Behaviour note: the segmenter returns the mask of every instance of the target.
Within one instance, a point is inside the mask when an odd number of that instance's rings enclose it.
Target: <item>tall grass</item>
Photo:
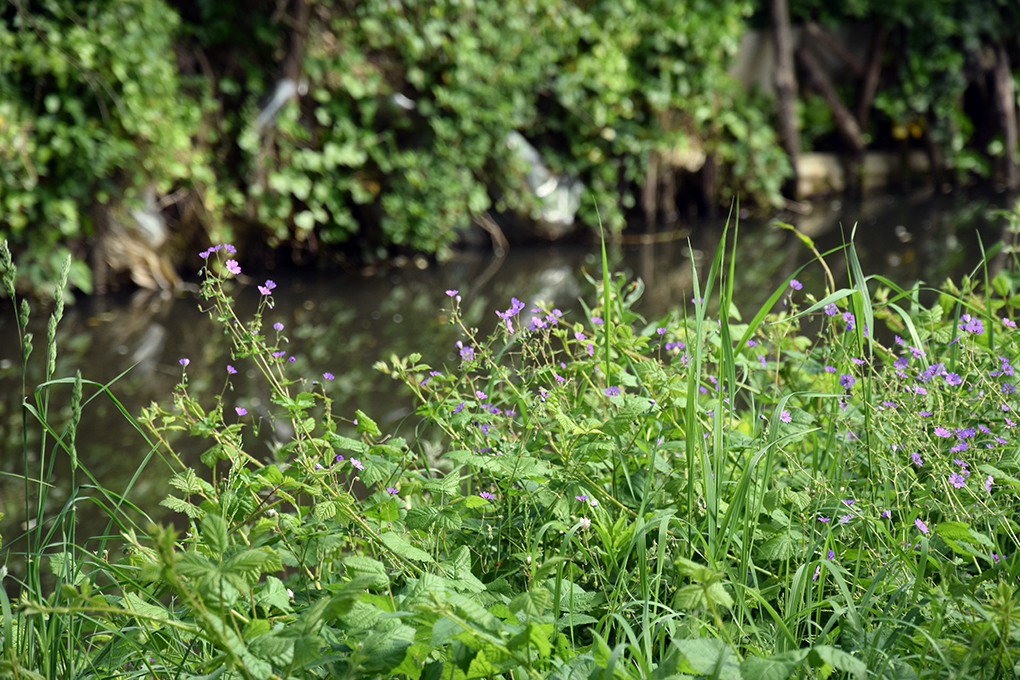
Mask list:
[[[39,470],[26,470],[35,522],[26,537],[28,570],[14,602],[2,599],[4,673],[56,677],[481,677],[728,678],[849,677],[1003,678],[1017,673],[1017,488],[1014,306],[1020,302],[1016,275],[976,276],[936,289],[865,277],[850,242],[845,246],[848,283],[841,288],[809,238],[800,237],[826,275],[828,287],[815,296],[791,276],[746,323],[731,302],[740,250],[734,222],[685,308],[649,322],[633,310],[643,285],[611,274],[605,246],[595,296],[580,318],[511,299],[491,337],[481,337],[462,320],[459,291],[447,291],[445,314],[461,333],[454,362],[435,366],[417,354],[380,361],[375,368],[403,382],[420,403],[412,437],[386,433],[362,410],[349,419],[333,413],[333,376],[292,371],[283,325],[268,327],[275,304],[269,280],[253,317],[238,318],[229,295],[239,268],[228,245],[205,251],[203,302],[233,342],[234,356],[221,373],[226,386],[239,368],[256,368],[273,392],[274,418],[289,420],[295,437],[270,453],[261,452],[253,431],[273,424],[220,397],[203,404],[188,392],[187,358],[170,405],[153,405],[138,420],[147,452],[172,468],[174,493],[162,503],[179,515],[182,531],[142,524],[146,519],[92,478],[75,494],[108,510],[112,529],[99,538],[75,536],[73,501],[51,514],[44,490],[55,455],[74,457],[74,431],[95,396],[114,399],[107,386],[48,374],[25,407],[25,422],[44,431]],[[61,429],[50,425],[49,391],[71,389],[72,417]],[[175,451],[183,437],[207,441],[202,471],[186,467]],[[113,539],[127,547],[120,560],[99,550]]]

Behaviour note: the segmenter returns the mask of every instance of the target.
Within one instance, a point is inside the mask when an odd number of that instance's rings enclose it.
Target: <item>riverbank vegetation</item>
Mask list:
[[[594,195],[610,232],[620,231],[629,215],[673,223],[681,214],[710,213],[739,195],[744,205],[770,209],[795,196],[798,153],[818,149],[858,156],[864,150],[924,150],[940,183],[950,185],[983,175],[1016,187],[1015,65],[1020,17],[1010,3],[854,2],[835,9],[818,3],[747,0],[736,2],[449,2],[175,2],[128,0],[32,2],[17,0],[0,11],[0,231],[11,242],[26,287],[50,291],[65,253],[73,255],[70,281],[80,291],[103,290],[130,277],[137,286],[173,288],[186,254],[215,242],[234,241],[251,263],[288,255],[300,261],[345,255],[371,261],[406,250],[445,255],[474,221],[492,233],[542,215],[550,184],[529,175],[529,162],[507,142],[520,132],[535,149],[551,179]],[[800,38],[780,42],[789,70],[775,100],[768,37],[790,22]],[[556,232],[596,221],[592,202],[577,203],[568,189]],[[739,47],[754,29],[767,40],[747,60],[761,72],[734,78]],[[849,45],[838,32],[848,27],[858,31]]]
[[[463,291],[449,290],[441,315],[462,332],[449,357],[396,356],[375,365],[417,396],[417,416],[395,432],[382,432],[368,412],[336,413],[332,407],[337,376],[296,361],[288,351],[288,327],[272,322],[275,282],[260,283],[261,303],[254,315],[238,318],[230,295],[243,269],[234,245],[217,245],[202,252],[202,303],[232,341],[233,357],[215,376],[189,375],[190,357],[180,357],[181,381],[165,403],[155,403],[137,419],[140,465],[167,465],[175,491],[162,504],[176,513],[175,526],[155,526],[131,504],[131,489],[109,489],[76,462],[75,433],[94,399],[115,401],[115,388],[55,373],[54,330],[64,309],[55,308],[44,357],[31,356],[32,338],[24,336],[23,362],[46,360],[45,382],[25,388],[24,421],[43,432],[38,450],[25,450],[26,528],[24,554],[8,553],[1,599],[0,669],[10,677],[453,677],[786,678],[790,677],[1007,678],[1018,671],[1018,479],[1015,321],[1020,281],[1009,269],[989,280],[984,268],[954,284],[905,288],[862,272],[851,244],[846,247],[850,286],[837,289],[820,253],[810,265],[826,272],[827,287],[809,291],[792,275],[750,319],[731,306],[738,244],[725,237],[690,304],[659,319],[644,319],[631,310],[643,286],[611,275],[604,255],[596,294],[576,317],[545,305],[529,308],[514,297],[494,312],[499,326],[486,338],[460,322]],[[262,376],[274,396],[268,414],[251,413],[232,399],[232,381],[240,370]],[[60,508],[47,505],[47,480],[56,457],[70,457],[76,491]],[[85,503],[97,505],[111,518],[103,535],[77,536],[75,516]],[[200,468],[185,466],[177,452],[187,442],[204,441]],[[193,381],[223,383],[220,396],[199,401],[188,390]],[[259,435],[285,425],[294,435],[267,452]],[[4,246],[4,290],[14,298],[15,268]],[[47,410],[57,390],[72,393],[67,413]],[[18,327],[27,326],[29,307],[23,304]]]

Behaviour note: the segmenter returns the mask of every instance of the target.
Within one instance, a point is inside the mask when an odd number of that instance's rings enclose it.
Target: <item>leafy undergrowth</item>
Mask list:
[[[935,290],[864,278],[850,247],[850,287],[813,295],[791,278],[749,322],[711,309],[733,310],[730,300],[736,253],[721,250],[688,309],[648,323],[631,310],[643,286],[610,276],[604,261],[599,296],[580,319],[512,300],[488,339],[464,326],[451,363],[396,356],[376,368],[407,384],[420,401],[413,441],[382,433],[367,413],[348,420],[331,412],[332,375],[302,377],[291,372],[284,327],[263,328],[275,285],[265,282],[261,309],[252,319],[236,319],[228,292],[239,269],[228,246],[208,251],[202,297],[234,343],[234,363],[222,375],[257,369],[273,389],[276,419],[288,421],[296,434],[264,459],[248,451],[274,422],[218,400],[202,406],[188,394],[187,358],[171,407],[154,405],[140,417],[152,450],[173,468],[176,493],[162,503],[180,514],[182,531],[146,525],[121,497],[105,489],[98,495],[111,517],[110,533],[76,542],[73,504],[47,514],[41,485],[29,545],[30,577],[17,584],[18,600],[3,599],[3,677],[168,677],[647,678],[1014,678],[1020,662],[1017,409],[1013,312],[1017,279],[1009,275]],[[48,429],[41,463],[74,452],[74,428],[92,383],[50,377],[24,412]],[[69,425],[60,431],[46,415],[46,393],[68,385],[76,391]],[[202,471],[184,467],[174,449],[181,436],[208,440]],[[460,325],[460,292],[448,291],[450,323]],[[889,328],[889,342],[875,339],[878,323]],[[103,550],[118,535],[127,550]]]

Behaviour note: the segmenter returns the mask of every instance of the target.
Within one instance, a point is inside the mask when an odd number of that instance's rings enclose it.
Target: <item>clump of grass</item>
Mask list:
[[[933,290],[865,279],[849,246],[850,286],[813,295],[792,278],[746,323],[730,304],[738,249],[720,248],[690,307],[650,322],[632,311],[643,285],[610,275],[606,255],[595,301],[578,319],[546,305],[529,307],[515,298],[496,311],[497,331],[485,338],[462,322],[459,291],[447,291],[445,314],[460,331],[454,362],[439,366],[415,355],[380,361],[375,368],[403,382],[418,400],[419,423],[410,439],[383,432],[366,412],[347,420],[332,413],[333,375],[294,372],[284,327],[263,328],[264,313],[274,305],[272,281],[259,286],[261,304],[250,320],[237,317],[228,293],[239,268],[229,245],[206,250],[202,296],[235,348],[222,377],[255,368],[273,392],[272,420],[218,398],[204,405],[188,394],[187,357],[170,407],[152,405],[140,419],[174,473],[165,506],[180,514],[180,530],[118,523],[127,557],[95,559],[67,536],[57,589],[26,581],[20,601],[4,607],[4,649],[9,667],[69,677],[97,674],[251,677],[668,677],[769,678],[849,676],[1007,678],[1017,665],[1017,470],[1014,324],[1015,276]],[[295,435],[267,456],[257,450],[256,432],[286,419]],[[184,466],[174,451],[181,435],[208,441],[201,471]],[[26,639],[33,636],[66,651],[54,658]],[[37,540],[29,553],[38,559],[54,550]],[[822,330],[806,333],[800,324],[810,317]],[[878,322],[889,328],[890,341],[876,338]],[[73,456],[73,437],[54,433]]]

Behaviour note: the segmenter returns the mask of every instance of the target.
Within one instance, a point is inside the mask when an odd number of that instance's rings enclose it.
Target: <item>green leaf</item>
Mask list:
[[[713,676],[722,680],[742,680],[740,670],[735,653],[726,644],[719,640],[708,638],[695,638],[695,639],[673,640],[676,646],[685,658],[691,669],[700,674]]]
[[[343,563],[348,573],[355,577],[367,577],[370,587],[377,588],[384,588],[389,585],[389,578],[385,566],[380,562],[371,558],[360,556],[349,556],[344,559]]]
[[[292,609],[286,588],[281,580],[275,576],[269,575],[262,587],[258,589],[254,596],[255,604],[268,608],[274,607],[284,612],[288,612]]]
[[[508,604],[509,609],[515,613],[523,613],[524,615],[533,617],[542,615],[549,606],[551,602],[551,595],[549,591],[544,588],[538,588],[518,594]]]
[[[818,645],[811,648],[808,657],[812,666],[818,667],[824,662],[841,671],[849,673],[860,679],[867,678],[867,666],[863,661],[843,651],[827,645]]]
[[[415,507],[407,511],[405,518],[405,523],[408,528],[419,530],[427,530],[435,521],[440,511],[439,508],[432,506]]]
[[[786,680],[795,672],[802,661],[810,651],[808,649],[786,652],[769,657],[747,657],[740,666],[740,670],[743,680]]]
[[[432,557],[424,551],[411,545],[403,535],[391,531],[381,534],[380,538],[385,545],[396,554],[407,559],[424,562],[432,561]]]
[[[201,537],[205,545],[215,554],[221,555],[225,554],[229,545],[228,527],[224,519],[218,515],[212,514],[208,514],[201,524]]]
[[[529,622],[522,631],[513,637],[507,645],[508,649],[514,651],[528,647],[533,648],[541,658],[548,657],[552,649],[548,635],[545,630],[548,625],[540,625],[533,622]]]
[[[172,495],[168,495],[164,500],[160,501],[159,505],[166,507],[172,511],[181,513],[186,515],[192,519],[200,519],[207,513],[199,507],[182,499],[176,497]]]
[[[425,489],[433,493],[456,497],[459,496],[460,480],[460,472],[459,468],[441,479],[430,478],[423,485]]]
[[[357,453],[364,453],[368,451],[369,447],[366,443],[353,439],[332,433],[327,433],[326,438],[335,449],[347,451],[353,451]]]
[[[372,436],[381,436],[381,432],[376,423],[361,410],[356,410],[357,428],[357,432],[360,434],[367,433]]]

